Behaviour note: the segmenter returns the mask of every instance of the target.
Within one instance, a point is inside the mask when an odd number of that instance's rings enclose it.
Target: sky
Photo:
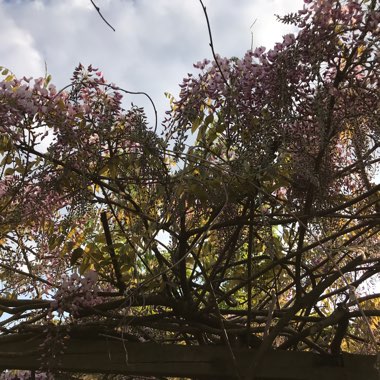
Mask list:
[[[0,0],[0,66],[5,66],[18,76],[44,77],[46,64],[48,73],[52,75],[52,81],[59,89],[69,84],[72,72],[79,62],[86,66],[90,64],[100,69],[107,80],[129,91],[145,91],[152,97],[157,107],[159,125],[170,105],[163,93],[168,92],[177,97],[179,90],[179,84],[188,72],[193,72],[193,63],[212,56],[206,22],[199,0],[94,0],[103,15],[116,30],[112,31],[102,20],[89,0]],[[216,53],[226,57],[242,57],[251,46],[251,40],[253,35],[253,47],[264,46],[270,48],[286,34],[293,31],[291,27],[282,24],[276,20],[275,14],[284,15],[302,8],[304,0],[204,0],[210,20]],[[130,96],[124,100],[126,105],[134,104],[145,107],[149,122],[153,123],[153,111],[148,100],[140,96]]]

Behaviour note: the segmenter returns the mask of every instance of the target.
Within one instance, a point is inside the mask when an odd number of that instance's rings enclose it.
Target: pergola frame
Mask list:
[[[251,367],[258,364],[255,373],[255,380],[322,380],[378,380],[379,372],[376,368],[376,356],[344,354],[336,356],[326,356],[307,352],[269,351],[260,359],[260,363],[255,363],[257,350],[241,348],[233,349],[235,363],[232,359],[231,353],[226,346],[193,346],[145,343],[131,343],[115,336],[73,336],[68,339],[63,350],[46,359],[49,363],[47,369],[41,357],[46,336],[34,333],[23,333],[0,337],[0,369],[47,370],[52,372],[109,373],[139,376],[169,376],[196,379],[235,379],[244,378]]]

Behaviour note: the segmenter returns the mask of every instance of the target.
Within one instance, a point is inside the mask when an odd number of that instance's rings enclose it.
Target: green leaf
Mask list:
[[[7,168],[5,171],[4,175],[6,176],[10,175],[13,175],[15,171],[15,169],[13,168]]]
[[[195,132],[198,128],[200,125],[202,121],[202,117],[198,117],[200,118],[196,118],[193,122],[192,124],[191,131],[192,133],[196,133]]]
[[[214,117],[212,113],[210,114],[206,117],[206,118],[204,122],[205,127],[206,126],[213,122],[214,121]]]
[[[71,256],[70,261],[71,266],[74,266],[77,262],[83,255],[84,254],[84,250],[82,248],[78,247],[79,248],[74,249]]]
[[[52,78],[52,77],[50,74],[46,76],[44,86],[46,88],[50,82]]]

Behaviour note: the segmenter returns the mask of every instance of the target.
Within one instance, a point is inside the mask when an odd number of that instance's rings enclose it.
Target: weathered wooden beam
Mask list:
[[[196,346],[168,345],[145,343],[128,343],[119,339],[103,337],[85,338],[76,337],[68,339],[66,347],[62,353],[57,353],[49,368],[53,371],[58,371],[88,373],[114,373],[130,375],[187,377],[199,379],[238,379],[237,375],[227,348],[223,346]],[[344,354],[335,358],[322,356],[314,353],[279,351],[271,351],[266,354],[258,368],[255,380],[363,380],[379,380],[379,373],[375,368],[376,358],[372,356],[365,356]],[[25,334],[10,338],[4,337],[0,338],[0,369],[22,369],[37,370],[44,364],[41,360],[41,347],[45,338],[31,334]],[[244,376],[246,371],[255,359],[256,351],[248,349],[236,349],[234,352],[240,373]]]

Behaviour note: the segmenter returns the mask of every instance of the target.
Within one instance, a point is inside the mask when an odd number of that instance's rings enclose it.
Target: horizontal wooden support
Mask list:
[[[223,346],[199,346],[167,345],[147,343],[129,343],[113,337],[98,337],[90,338],[72,337],[66,341],[66,347],[61,354],[57,352],[50,362],[50,370],[55,371],[90,373],[110,373],[141,376],[162,376],[185,377],[200,379],[238,379],[232,359],[227,348]],[[266,354],[258,367],[255,380],[363,380],[379,380],[379,373],[375,368],[376,360],[375,356],[367,356],[344,354],[338,357],[325,357],[318,354],[303,352],[271,351]],[[17,336],[0,338],[0,369],[22,369],[35,370],[39,369],[43,363],[41,359],[41,349],[45,339],[34,334],[24,334]],[[238,369],[243,378],[249,368],[255,360],[256,350],[246,349],[235,349],[234,353]],[[55,345],[54,340],[48,344]]]

